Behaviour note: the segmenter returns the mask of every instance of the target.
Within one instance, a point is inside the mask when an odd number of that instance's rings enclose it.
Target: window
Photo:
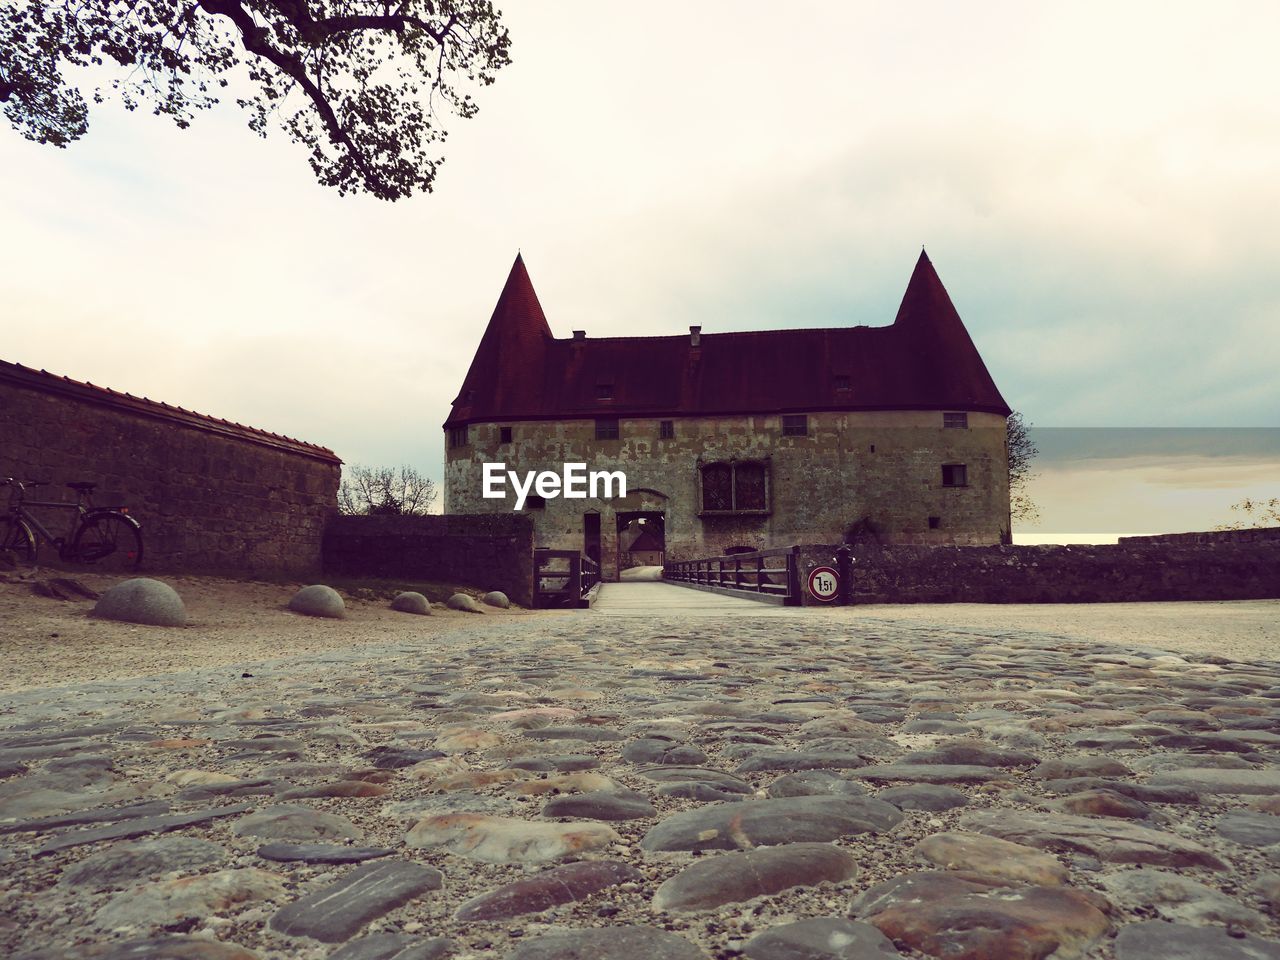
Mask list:
[[[967,474],[966,465],[962,464],[944,464],[942,467],[942,485],[945,487],[962,487],[967,486]]]
[[[598,440],[609,440],[618,439],[619,435],[619,423],[617,419],[597,419],[595,422],[595,438]]]
[[[469,389],[465,391],[463,398],[463,402],[468,405],[473,404],[475,397],[475,389]]]
[[[808,432],[807,425],[807,415],[784,415],[782,419],[782,430],[783,436],[807,436]]]
[[[701,467],[702,513],[767,513],[769,509],[769,488],[767,463],[761,462],[709,463]]]
[[[928,525],[929,529],[940,529],[940,517],[936,516],[928,516]]]
[[[767,509],[765,470],[763,463],[745,463],[734,466],[734,505],[737,510],[761,511]]]
[[[596,385],[596,391],[595,395],[597,400],[610,400],[614,398],[614,385],[611,383],[600,383]]]
[[[727,464],[709,464],[702,471],[703,510],[729,512],[733,510],[732,491],[732,467]]]
[[[510,444],[512,441],[512,428],[508,426],[500,427],[500,443],[505,444]]]
[[[843,374],[838,374],[833,377],[833,383],[835,391],[848,391],[851,387],[850,376]]]
[[[674,439],[674,422],[671,420],[660,420],[659,439]]]
[[[968,425],[966,412],[944,412],[943,417],[943,424],[944,428],[967,429]]]
[[[530,494],[525,498],[525,510],[545,510],[546,500],[541,496]]]
[[[448,440],[450,448],[456,448],[468,445],[468,429],[466,426],[449,428]]]

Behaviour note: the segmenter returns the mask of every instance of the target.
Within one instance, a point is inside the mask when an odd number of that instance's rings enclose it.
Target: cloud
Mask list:
[[[1280,117],[1264,67],[1280,14],[1244,3],[1208,12],[1194,6],[1082,4],[1063,9],[1005,2],[973,7],[802,4],[787,9],[715,2],[612,9],[572,2],[511,11],[515,64],[479,97],[479,117],[453,123],[436,194],[394,205],[337,196],[312,183],[303,154],[278,135],[260,142],[233,107],[200,117],[190,131],[109,107],[95,111],[88,139],[61,152],[0,134],[4,170],[0,356],[325,444],[350,461],[412,464],[441,477],[443,420],[519,246],[556,332],[585,327],[591,335],[679,333],[695,322],[712,331],[891,321],[921,242],[925,243],[1003,393],[1037,425],[1270,425],[1280,421],[1280,385],[1271,368],[1280,349],[1280,242],[1271,211],[1280,207]]]

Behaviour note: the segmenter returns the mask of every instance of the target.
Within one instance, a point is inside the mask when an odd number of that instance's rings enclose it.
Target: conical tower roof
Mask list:
[[[909,368],[914,392],[921,397],[937,398],[940,403],[960,409],[995,410],[1009,411],[940,278],[926,252],[922,249],[901,302],[892,328],[900,339]]]
[[[540,394],[544,375],[545,353],[552,334],[523,260],[518,252],[447,423],[465,421],[486,411],[494,411],[527,405]]]

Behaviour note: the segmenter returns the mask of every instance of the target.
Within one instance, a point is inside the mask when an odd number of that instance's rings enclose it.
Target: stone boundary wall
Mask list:
[[[342,462],[328,449],[175,407],[0,361],[0,476],[52,481],[52,485],[28,491],[28,499],[74,501],[74,494],[62,484],[72,480],[98,483],[93,499],[96,506],[126,506],[142,526],[144,546],[143,572],[197,572],[310,576],[319,570],[324,525],[335,509]],[[47,527],[61,536],[70,520],[71,511],[34,508]],[[54,559],[52,548],[41,545],[39,557],[46,561]],[[7,489],[0,491],[0,506],[7,504]]]
[[[1059,603],[1280,598],[1280,539],[1254,542],[1148,543],[1111,545],[936,547],[854,545],[852,602],[856,603]],[[810,569],[819,564],[835,565],[836,546],[808,545],[800,548],[800,576],[805,605],[820,605],[803,589]]]
[[[1260,527],[1235,530],[1196,532],[1132,536],[1119,538],[1120,545],[1144,544],[1238,543],[1267,542],[1280,543],[1280,526],[1276,527]]]
[[[436,581],[505,592],[511,600],[523,606],[532,606],[534,562],[534,520],[526,514],[492,514],[470,515],[453,514],[421,516],[339,516],[331,519],[323,539],[324,572],[347,576]]]

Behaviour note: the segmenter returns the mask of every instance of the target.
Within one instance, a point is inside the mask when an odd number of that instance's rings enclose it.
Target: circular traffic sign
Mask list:
[[[836,599],[839,592],[840,578],[837,570],[829,566],[817,566],[810,571],[807,582],[810,595],[815,599],[822,602],[832,602]]]

